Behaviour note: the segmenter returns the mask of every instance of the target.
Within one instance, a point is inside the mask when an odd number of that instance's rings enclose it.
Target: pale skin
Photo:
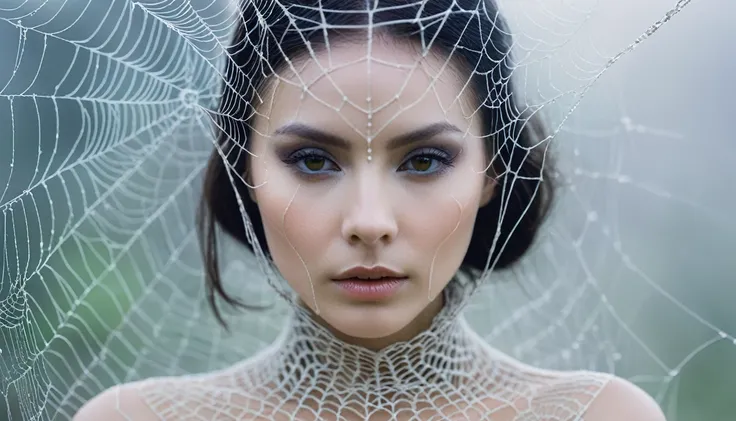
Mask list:
[[[495,181],[483,172],[488,164],[479,121],[467,93],[462,93],[461,77],[439,57],[426,56],[412,72],[404,68],[357,60],[367,56],[365,46],[336,45],[316,60],[296,61],[298,71],[281,72],[282,81],[273,80],[262,93],[264,100],[250,143],[250,173],[245,176],[254,188],[250,192],[262,215],[267,241],[276,266],[304,305],[317,314],[316,319],[343,341],[378,350],[398,341],[408,340],[426,328],[443,305],[440,293],[458,269],[469,244],[477,211],[491,200]],[[665,418],[656,403],[642,390],[621,378],[612,379],[585,413],[585,421],[661,421]],[[331,278],[341,271],[356,265],[384,265],[407,274],[411,280],[395,295],[381,302],[366,303],[348,299],[336,288]],[[111,388],[87,403],[73,419],[78,420],[152,420],[161,419],[143,401],[138,382]],[[417,52],[411,47],[375,41],[370,54],[383,62],[415,65]],[[345,148],[329,146],[285,132],[297,124],[323,131],[344,141]],[[390,147],[391,139],[439,123],[452,128],[413,143]],[[558,396],[566,386],[562,372],[557,380],[538,392],[541,400],[546,396]],[[301,148],[321,153],[288,166],[284,158]],[[426,151],[443,150],[453,165],[445,167]],[[309,94],[301,98],[303,84],[310,85]],[[373,136],[369,161],[367,138]],[[367,114],[368,105],[380,111]]]
[[[345,48],[332,50],[331,59],[334,69],[327,78],[321,67],[329,67],[327,56],[300,69],[298,86],[278,83],[264,108],[267,117],[256,121],[252,165],[253,198],[261,211],[267,241],[276,265],[309,309],[320,312],[320,319],[337,335],[362,346],[378,349],[398,340],[408,339],[424,329],[443,304],[435,298],[459,267],[469,243],[478,208],[490,201],[495,181],[482,173],[487,165],[480,130],[457,99],[457,79],[448,69],[432,90],[427,89],[436,75],[425,65],[410,71],[381,64],[362,62],[340,67],[366,56],[366,50]],[[389,267],[408,275],[412,281],[392,298],[371,304],[345,299],[330,278],[356,265]],[[323,130],[346,141],[347,148],[328,147],[295,136],[273,135],[296,123]],[[331,162],[324,158],[309,163],[322,171],[313,171],[302,162],[297,165],[309,171],[297,172],[279,159],[295,149],[318,148],[329,154]],[[455,127],[415,143],[389,147],[392,138],[439,123]],[[409,66],[416,64],[414,55],[398,55],[376,42],[372,53],[376,58]],[[454,160],[450,168],[425,152],[435,147]],[[367,108],[369,96],[373,108],[381,108],[368,119],[369,112],[344,103],[344,96],[350,103]],[[302,83],[310,84],[311,96],[300,99]],[[368,161],[368,130],[377,135],[371,143],[372,159]],[[301,104],[286,108],[279,104]],[[429,164],[420,160],[430,158]]]

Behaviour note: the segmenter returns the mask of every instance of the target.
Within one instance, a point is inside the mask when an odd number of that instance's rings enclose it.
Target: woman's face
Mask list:
[[[414,48],[373,41],[370,63],[366,46],[338,45],[312,59],[294,61],[296,71],[282,72],[260,96],[264,99],[249,142],[250,168],[251,197],[256,201],[263,221],[265,235],[274,263],[301,300],[337,332],[353,338],[383,338],[394,335],[423,319],[431,318],[441,305],[440,293],[460,266],[469,245],[477,211],[491,199],[494,182],[483,174],[487,164],[479,123],[456,72],[438,58],[427,56],[417,63],[419,55]],[[387,267],[405,279],[398,281],[335,281],[351,267]]]

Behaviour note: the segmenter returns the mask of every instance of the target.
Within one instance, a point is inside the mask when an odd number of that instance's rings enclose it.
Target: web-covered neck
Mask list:
[[[438,314],[433,318],[429,328],[407,341],[398,342],[378,351],[344,342],[313,318],[310,312],[303,309],[295,309],[287,323],[285,331],[276,348],[277,352],[269,371],[278,379],[279,388],[293,394],[307,393],[323,382],[322,389],[326,388],[359,394],[385,394],[424,390],[431,384],[435,390],[441,390],[435,386],[443,384],[450,388],[457,388],[467,373],[478,372],[471,367],[479,363],[478,358],[482,352],[459,310],[469,298],[471,292],[468,283],[455,279],[443,291],[444,305]]]

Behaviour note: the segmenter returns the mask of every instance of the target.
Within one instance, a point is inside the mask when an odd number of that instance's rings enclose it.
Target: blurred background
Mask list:
[[[193,221],[200,176],[212,147],[212,123],[205,111],[216,107],[221,68],[236,9],[227,0],[153,1],[0,1],[0,315],[0,419],[68,419],[85,401],[112,385],[152,376],[177,375],[215,369],[248,357],[275,338],[285,309],[272,295],[252,257],[226,243],[225,280],[236,295],[275,304],[271,311],[226,314],[234,330],[229,335],[216,325],[204,301],[204,286]],[[543,113],[556,132],[552,154],[560,168],[559,182],[564,186],[552,220],[531,256],[487,287],[468,310],[468,319],[493,345],[529,363],[554,368],[608,371],[632,380],[658,400],[670,420],[734,420],[732,403],[736,395],[736,253],[735,142],[730,126],[736,62],[732,57],[736,6],[729,1],[622,0],[507,0],[499,2],[515,30],[517,77],[530,104],[544,104]]]

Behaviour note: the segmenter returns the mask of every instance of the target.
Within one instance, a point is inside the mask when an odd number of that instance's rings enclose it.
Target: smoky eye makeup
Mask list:
[[[445,150],[435,147],[424,147],[411,152],[399,167],[398,170],[406,171],[412,174],[421,175],[439,175],[445,172],[454,166],[454,161],[456,156]]]
[[[338,148],[335,155],[329,151],[330,148],[308,140],[291,140],[287,141],[279,141],[274,147],[275,154],[281,162],[299,176],[323,178],[327,176],[335,175],[350,165],[348,154]],[[394,166],[396,171],[413,177],[426,178],[442,175],[454,166],[462,148],[459,142],[449,139],[434,139],[426,142],[417,142],[416,146],[403,153],[389,152],[397,157]]]
[[[333,159],[325,152],[317,148],[303,148],[292,153],[287,157],[282,159],[282,162],[299,173],[310,175],[321,175],[330,172],[339,172],[340,169]]]

